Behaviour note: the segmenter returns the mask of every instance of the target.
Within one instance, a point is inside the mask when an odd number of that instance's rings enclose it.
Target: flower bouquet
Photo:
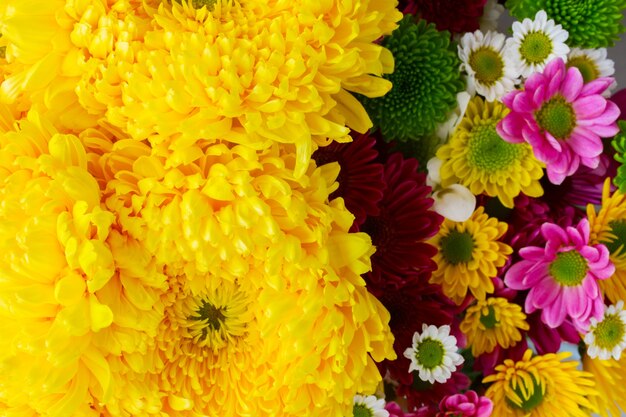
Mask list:
[[[617,121],[626,105],[626,92],[615,92],[614,64],[606,55],[622,31],[626,0],[509,0],[502,4],[492,0],[145,0],[1,0],[0,13],[0,416],[162,416],[549,417],[617,416],[626,405],[626,177],[626,124]],[[498,33],[498,21],[506,9],[516,22]]]

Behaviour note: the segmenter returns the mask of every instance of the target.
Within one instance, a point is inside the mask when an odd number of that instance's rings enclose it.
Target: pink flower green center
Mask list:
[[[570,59],[567,63],[567,68],[576,67],[580,71],[583,78],[584,83],[587,83],[596,79],[600,76],[599,72],[594,61],[583,55],[584,56],[578,56]]]
[[[491,329],[495,327],[498,323],[493,306],[489,306],[488,309],[488,313],[487,315],[483,315],[480,317],[480,321],[487,329]]]
[[[445,349],[441,341],[430,338],[426,338],[418,343],[415,356],[418,363],[426,369],[431,370],[442,365],[445,354]]]
[[[470,233],[466,232],[460,232],[456,230],[452,230],[447,236],[442,237],[439,243],[442,256],[449,264],[455,265],[461,263],[466,263],[472,260],[472,254],[474,247],[474,241]]]
[[[503,140],[498,134],[496,130],[496,126],[497,122],[477,126],[472,129],[468,142],[468,151],[467,158],[469,164],[483,171],[491,173],[508,168],[520,157],[523,151],[523,145],[509,143]]]
[[[588,270],[587,260],[575,250],[571,250],[569,251],[558,253],[555,260],[549,265],[549,272],[556,282],[564,286],[578,286],[583,280],[587,274]]]
[[[481,84],[488,85],[492,85],[497,81],[501,79],[504,73],[504,63],[501,55],[492,48],[487,46],[483,46],[472,52],[469,57],[469,64],[475,73],[475,77]]]
[[[526,35],[521,43],[519,50],[520,54],[524,60],[532,64],[542,64],[548,57],[553,49],[553,44],[549,37],[544,32],[531,32]]]
[[[536,380],[533,376],[530,376],[533,386],[531,387],[526,386],[525,381],[520,378],[516,387],[515,388],[511,387],[517,396],[522,400],[521,404],[517,404],[509,398],[506,398],[506,402],[511,408],[521,410],[528,413],[541,404],[545,396],[542,386]],[[524,389],[522,389],[522,385],[524,385]]]
[[[548,132],[557,139],[566,139],[569,137],[576,125],[576,117],[572,105],[565,100],[562,96],[556,95],[548,101],[544,103],[540,109],[535,114],[536,120],[540,128]]]
[[[598,323],[593,332],[595,339],[595,345],[604,349],[611,350],[621,342],[625,334],[624,324],[618,315],[606,315],[602,321]]]
[[[356,417],[373,417],[373,414],[371,410],[366,406],[362,404],[355,404],[353,407],[353,416]]]

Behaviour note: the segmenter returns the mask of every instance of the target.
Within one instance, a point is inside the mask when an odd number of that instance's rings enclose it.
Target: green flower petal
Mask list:
[[[569,37],[567,43],[571,46],[576,46],[584,48],[594,48],[612,46],[619,39],[618,35],[626,30],[622,23],[623,17],[622,11],[626,9],[626,0],[507,0],[506,5],[512,15],[519,20],[526,18],[533,18],[538,11],[545,10],[549,18],[554,20],[557,24],[561,24],[563,28],[569,32]]]
[[[434,25],[421,20],[415,23],[413,15],[406,15],[392,35],[383,40],[382,44],[392,52],[395,62],[394,73],[384,76],[393,83],[392,89],[383,97],[371,99],[359,96],[374,125],[380,129],[385,140],[411,140],[430,135],[436,128],[438,124],[444,122],[456,104],[456,94],[465,88],[459,69],[460,63],[456,50],[456,44],[451,44],[449,31],[438,32]]]

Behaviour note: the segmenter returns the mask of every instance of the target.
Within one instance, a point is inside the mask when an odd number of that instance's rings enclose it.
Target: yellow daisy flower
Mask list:
[[[587,208],[587,215],[590,226],[590,244],[605,244],[609,250],[611,262],[615,265],[615,274],[608,279],[597,281],[604,294],[612,303],[616,303],[620,300],[626,300],[626,196],[618,190],[611,194],[610,189],[610,177],[604,183],[602,195],[602,201],[598,211],[591,203]]]
[[[520,361],[506,360],[495,368],[496,373],[483,379],[484,383],[493,383],[487,390],[486,394],[494,403],[493,415],[500,417],[588,417],[591,411],[596,411],[590,399],[597,395],[591,374],[577,370],[578,362],[574,361],[562,361],[572,355],[568,352],[542,355],[532,357],[532,350],[527,350]]]
[[[440,173],[443,187],[458,183],[468,187],[476,196],[484,193],[493,197],[498,197],[504,206],[512,208],[514,198],[522,192],[530,197],[540,197],[544,192],[538,180],[543,176],[542,164],[534,157],[531,146],[525,143],[514,144],[504,141],[496,131],[496,124],[509,113],[508,108],[499,102],[486,102],[480,97],[476,96],[470,102],[463,118],[446,144],[438,149],[436,156],[443,161]]]
[[[593,359],[583,353],[582,358],[583,370],[590,373],[597,389],[598,395],[589,398],[594,408],[601,417],[618,417],[622,415],[621,410],[626,410],[626,356],[623,354],[620,360],[610,359],[609,360]]]
[[[460,325],[460,329],[467,337],[467,343],[472,349],[472,355],[476,357],[484,353],[491,353],[497,345],[505,349],[513,346],[523,338],[520,330],[528,330],[529,326],[526,320],[526,316],[519,305],[513,303],[509,303],[507,299],[499,297],[491,297],[484,300],[479,300],[467,309],[463,320]]]
[[[364,133],[372,124],[365,110],[351,92],[373,97],[384,95],[392,85],[380,76],[393,71],[393,58],[390,52],[374,42],[381,37],[392,32],[401,16],[394,3],[370,0],[321,2],[311,0],[217,1],[209,8],[194,9],[186,0],[182,2],[162,2],[153,16],[153,28],[146,33],[144,42],[131,45],[129,51],[116,52],[108,56],[101,75],[95,79],[92,90],[80,99],[106,111],[108,123],[126,129],[133,139],[148,139],[154,147],[165,148],[175,153],[190,149],[198,154],[197,140],[223,140],[260,148],[274,142],[294,144],[297,151],[296,176],[303,175],[315,146],[334,140],[347,141],[349,128]]]
[[[161,292],[165,289],[165,278],[142,246],[121,232],[115,214],[101,206],[101,191],[96,180],[87,168],[92,158],[77,136],[59,133],[36,112],[31,111],[26,119],[18,120],[14,131],[0,132],[0,325],[0,399],[9,409],[8,415],[23,409],[32,414],[50,416],[93,415],[91,405],[109,401],[115,388],[113,369],[120,367],[120,357],[135,355],[151,342],[160,321],[158,303]],[[12,116],[10,111],[0,111],[1,129]],[[91,142],[89,131],[82,140]]]
[[[470,218],[464,222],[454,222],[448,219],[444,220],[439,232],[429,243],[437,248],[438,252],[433,258],[437,265],[437,269],[432,274],[429,282],[441,285],[444,294],[458,304],[462,302],[469,291],[479,300],[485,300],[486,294],[494,292],[494,288],[491,279],[497,275],[497,268],[504,265],[508,255],[512,253],[512,247],[498,241],[505,233],[507,229],[507,224],[485,214],[482,206],[474,211]]]
[[[142,142],[122,139],[99,159],[100,170],[106,178],[105,207],[119,214],[124,230],[146,246],[167,275],[168,289],[160,298],[165,310],[154,344],[146,347],[147,353],[127,371],[130,381],[143,381],[141,386],[133,382],[131,391],[122,386],[114,396],[115,406],[128,412],[148,413],[136,407],[162,399],[160,411],[177,416],[212,415],[239,415],[306,416],[348,415],[355,393],[374,392],[381,378],[374,362],[394,357],[388,311],[367,291],[360,275],[370,269],[369,256],[374,252],[368,235],[348,232],[353,220],[340,198],[328,203],[328,195],[336,189],[337,164],[316,168],[312,161],[303,177],[293,177],[296,156],[278,144],[259,152],[243,146],[204,143],[201,154],[187,164],[175,166]]]

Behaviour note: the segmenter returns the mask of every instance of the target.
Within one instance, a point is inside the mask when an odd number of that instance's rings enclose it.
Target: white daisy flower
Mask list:
[[[587,346],[587,353],[592,358],[598,358],[602,360],[614,359],[619,360],[624,349],[626,349],[626,311],[623,310],[624,304],[621,300],[605,309],[603,316],[600,321],[591,317],[589,332],[585,335],[584,340]]]
[[[569,35],[567,31],[563,29],[561,25],[556,25],[553,19],[548,19],[545,11],[541,10],[536,15],[534,20],[529,19],[525,19],[521,22],[516,22],[512,24],[513,36],[507,40],[505,54],[511,58],[516,65],[517,71],[521,77],[526,78],[536,72],[542,71],[546,64],[553,59],[559,57],[565,61],[569,52],[569,48],[565,43]]]
[[[585,83],[601,77],[609,77],[614,75],[615,71],[615,66],[614,61],[608,58],[606,48],[588,49],[582,49],[575,47],[570,50],[567,60],[567,67],[574,67],[578,68],[582,75]],[[613,91],[617,86],[615,80],[612,85],[602,94],[606,97],[610,97]]]
[[[484,34],[480,30],[472,33],[467,33],[461,38],[458,48],[458,52],[461,62],[461,69],[468,73],[468,90],[470,94],[475,92],[483,96],[490,102],[500,98],[506,93],[513,90],[518,80],[515,64],[511,57],[504,54],[506,37],[500,33],[489,31]]]
[[[463,357],[457,353],[457,341],[455,337],[450,335],[450,326],[446,325],[439,327],[432,325],[423,324],[421,334],[417,332],[413,335],[412,347],[408,348],[404,351],[404,356],[412,361],[408,372],[418,371],[420,379],[432,383],[436,382],[445,383],[451,376],[451,375],[464,361]]]
[[[385,408],[385,403],[384,399],[379,399],[372,395],[369,396],[355,395],[353,403],[353,417],[389,417],[389,412]]]
[[[479,23],[480,30],[484,32],[490,30],[494,31],[497,30],[498,22],[505,9],[503,5],[499,4],[497,0],[488,0],[485,5],[483,15],[480,20]]]

